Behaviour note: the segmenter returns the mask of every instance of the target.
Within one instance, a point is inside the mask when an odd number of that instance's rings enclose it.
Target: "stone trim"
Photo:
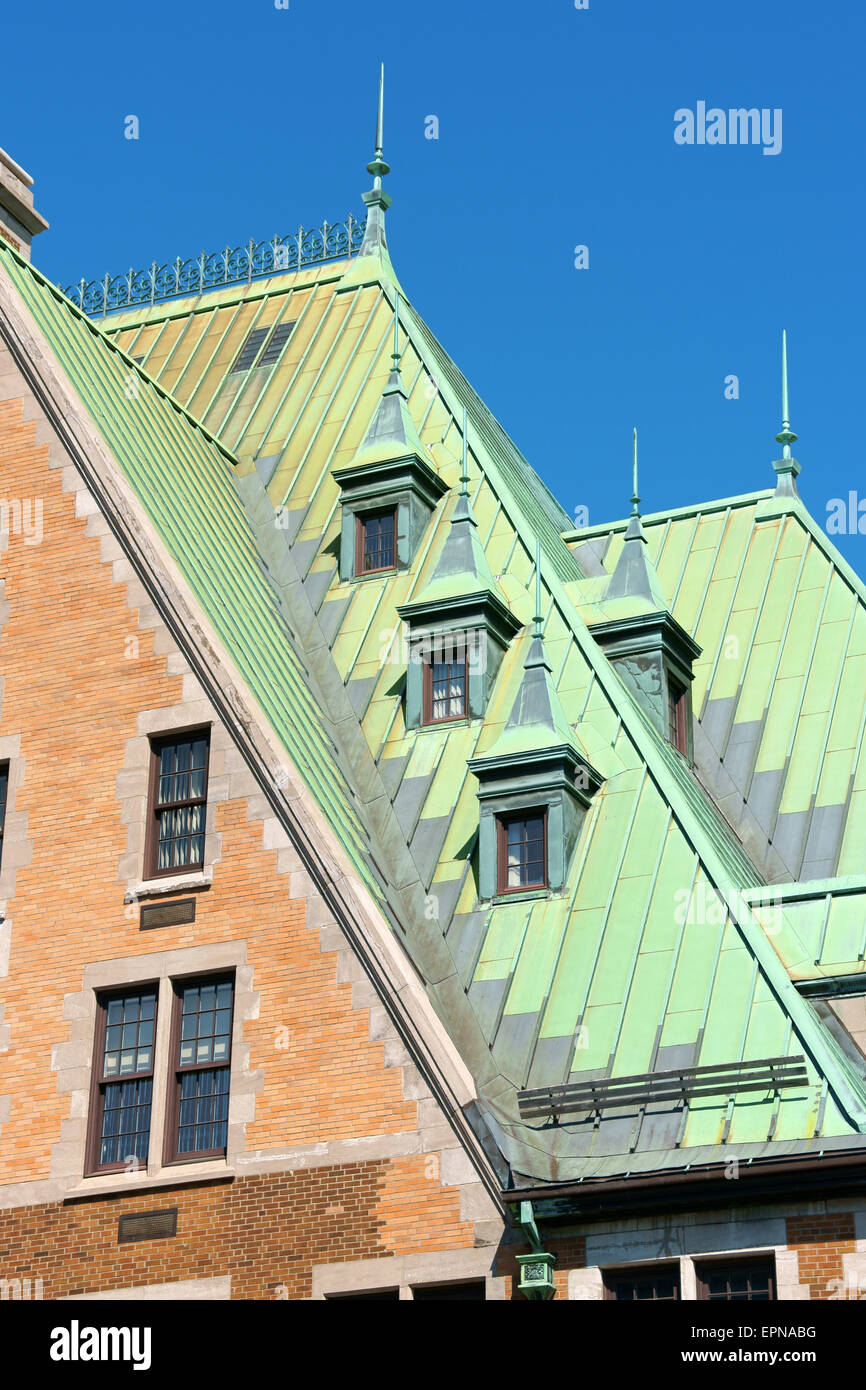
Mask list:
[[[461,1283],[484,1279],[486,1300],[503,1300],[507,1298],[507,1279],[493,1275],[494,1252],[489,1249],[468,1249],[400,1256],[388,1256],[376,1259],[312,1266],[312,1301],[322,1301],[331,1294],[384,1290],[399,1288],[401,1300],[412,1300],[412,1286]]]
[[[182,1301],[203,1300],[214,1301],[231,1299],[231,1275],[188,1280],[170,1283],[142,1285],[106,1291],[66,1296],[55,1301]]]

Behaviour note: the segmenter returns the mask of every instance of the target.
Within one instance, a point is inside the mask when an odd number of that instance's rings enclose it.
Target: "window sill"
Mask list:
[[[224,1160],[211,1161],[164,1166],[155,1176],[144,1173],[116,1173],[85,1178],[64,1194],[63,1202],[73,1201],[92,1196],[114,1195],[173,1187],[195,1182],[210,1182],[235,1179],[235,1170]]]
[[[124,898],[126,904],[132,903],[143,898],[156,897],[189,890],[210,887],[213,881],[213,865],[208,865],[202,870],[152,879],[147,879],[133,884],[128,888]]]
[[[508,892],[495,895],[490,901],[492,906],[503,905],[509,903],[535,900],[550,899],[554,897],[562,896],[561,892],[554,892],[546,887],[522,891]]]

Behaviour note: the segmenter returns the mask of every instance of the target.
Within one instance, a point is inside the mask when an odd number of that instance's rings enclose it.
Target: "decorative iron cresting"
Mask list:
[[[112,276],[106,274],[101,280],[85,281],[59,289],[86,314],[95,317],[134,305],[147,305],[184,295],[197,294],[227,285],[249,283],[262,277],[296,270],[304,266],[349,258],[363,245],[366,219],[356,219],[350,214],[345,221],[305,230],[302,226],[296,235],[284,237],[275,236],[268,241],[254,242],[209,254],[203,251],[196,257],[161,265],[153,262],[150,268]]]

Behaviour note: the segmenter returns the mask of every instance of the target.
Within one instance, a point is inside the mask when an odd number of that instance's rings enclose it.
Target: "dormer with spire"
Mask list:
[[[564,885],[586,810],[603,780],[580,749],[559,701],[544,644],[541,608],[540,547],[536,548],[536,609],[521,681],[502,732],[486,754],[468,760],[467,766],[479,781],[479,897],[483,901],[560,892]]]
[[[618,671],[626,687],[666,739],[691,763],[693,755],[691,688],[694,662],[702,650],[672,615],[649,550],[640,515],[638,488],[637,431],[633,432],[633,482],[632,509],[618,561],[596,606],[597,618],[586,615],[590,631]]]
[[[332,471],[341,491],[342,517],[340,556],[340,578],[345,580],[389,570],[404,570],[411,564],[431,515],[447,486],[431,466],[410,412],[400,367],[399,332],[400,293],[396,291],[394,305],[394,341],[390,374],[372,421],[351,465]]]
[[[383,188],[382,180],[390,171],[390,165],[384,160],[384,63],[381,63],[380,74],[374,157],[367,166],[367,172],[373,176],[373,188],[361,195],[368,210],[364,240],[357,256],[338,284],[338,292],[371,282],[387,283],[398,289],[399,284],[391,262],[387,244],[385,218],[393,199]]]
[[[409,629],[409,660],[406,695],[406,724],[408,728],[483,717],[504,652],[521,626],[505,603],[491,572],[478,535],[468,489],[467,412],[463,408],[461,486],[453,511],[448,532],[429,582],[409,604],[398,606],[398,614]]]

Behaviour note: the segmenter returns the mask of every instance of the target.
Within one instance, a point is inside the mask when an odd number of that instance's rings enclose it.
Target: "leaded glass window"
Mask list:
[[[133,1160],[136,1164],[147,1165],[153,1086],[153,1069],[157,1004],[156,986],[149,987],[106,998],[99,1002],[97,1038],[98,1050],[92,1113],[91,1167],[96,1169],[126,1166]]]
[[[174,1039],[176,1080],[174,1123],[174,1158],[218,1155],[225,1152],[227,1139],[233,1000],[233,980],[223,979],[176,984]]]
[[[204,849],[209,741],[206,733],[195,733],[171,741],[161,740],[154,748],[153,813],[152,829],[153,841],[151,872],[158,875],[202,867],[204,860]]]

